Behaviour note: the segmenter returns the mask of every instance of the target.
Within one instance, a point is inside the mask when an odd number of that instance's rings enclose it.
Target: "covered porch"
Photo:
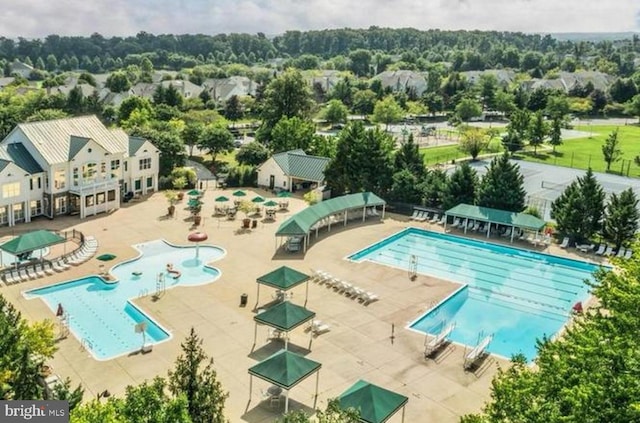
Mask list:
[[[101,213],[112,211],[120,207],[120,189],[118,180],[112,180],[89,185],[85,186],[75,187],[69,191],[69,212],[72,214],[80,214],[80,218],[83,218]]]

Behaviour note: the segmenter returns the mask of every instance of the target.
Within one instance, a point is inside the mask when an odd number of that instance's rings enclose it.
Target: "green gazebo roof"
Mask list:
[[[308,280],[310,276],[286,266],[283,266],[275,270],[258,278],[256,282],[278,289],[286,291]]]
[[[65,238],[53,232],[46,230],[40,230],[31,232],[17,237],[1,245],[0,248],[1,249],[15,255],[36,250],[42,248],[59,243],[64,242]]]
[[[321,364],[295,353],[285,350],[281,350],[270,357],[255,365],[249,368],[248,373],[280,387],[288,390],[296,385],[321,368]]]
[[[344,409],[353,408],[360,412],[360,421],[368,423],[384,423],[408,402],[408,397],[388,390],[372,384],[363,380],[359,380],[339,397],[339,401],[340,407]]]
[[[316,316],[316,313],[305,308],[294,304],[288,301],[285,301],[272,307],[261,313],[253,317],[256,322],[270,326],[282,331],[288,332],[310,320]]]

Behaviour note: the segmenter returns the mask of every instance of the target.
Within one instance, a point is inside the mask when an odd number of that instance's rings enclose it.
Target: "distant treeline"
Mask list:
[[[220,34],[216,35],[188,34],[180,35],[139,33],[135,36],[106,38],[96,33],[88,37],[50,35],[43,39],[10,38],[0,37],[0,61],[9,62],[18,59],[35,65],[38,61],[50,70],[66,70],[75,66],[94,72],[111,70],[142,56],[148,57],[156,68],[179,69],[205,64],[218,65],[232,63],[251,65],[263,63],[275,58],[306,59],[298,62],[303,67],[319,63],[328,68],[339,68],[357,52],[368,52],[372,57],[372,68],[365,71],[380,71],[391,62],[406,62],[410,68],[423,69],[430,63],[449,62],[454,70],[478,70],[503,67],[528,71],[538,69],[543,72],[560,66],[564,60],[573,60],[577,66],[596,68],[597,61],[601,59],[606,68],[622,75],[629,75],[632,71],[632,62],[640,46],[637,34],[618,41],[603,40],[599,42],[560,40],[548,35],[507,32],[421,30],[372,27],[368,29],[337,29],[313,31],[290,31],[271,39],[262,34]]]

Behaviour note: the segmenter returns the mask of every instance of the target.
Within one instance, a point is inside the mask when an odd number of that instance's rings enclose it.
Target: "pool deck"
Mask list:
[[[408,396],[405,421],[458,422],[461,415],[477,412],[490,397],[491,380],[499,365],[506,366],[506,361],[491,357],[484,361],[474,373],[463,371],[465,347],[450,345],[434,360],[423,359],[425,336],[405,329],[406,325],[455,290],[460,285],[421,275],[410,281],[408,272],[367,262],[355,263],[347,261],[345,257],[408,226],[422,227],[442,232],[442,226],[411,222],[406,217],[390,214],[383,222],[371,217],[366,222],[332,226],[330,234],[324,227],[305,254],[291,254],[275,249],[279,244],[274,235],[279,223],[306,206],[300,198],[289,198],[289,212],[278,212],[276,222],[259,224],[255,230],[240,230],[241,216],[233,222],[212,217],[215,196],[224,195],[232,199],[231,190],[205,192],[202,224],[198,229],[209,234],[209,244],[226,248],[227,256],[212,265],[222,271],[221,279],[211,284],[168,290],[157,302],[148,297],[135,301],[144,311],[172,332],[174,339],[155,346],[150,354],[137,354],[100,362],[81,349],[79,341],[72,336],[58,342],[59,349],[51,363],[56,373],[84,386],[86,401],[107,389],[113,394],[122,394],[127,385],[140,383],[157,375],[166,376],[180,350],[180,344],[193,326],[203,339],[206,351],[214,360],[219,380],[230,395],[226,403],[226,414],[231,422],[273,422],[283,410],[284,402],[273,408],[261,398],[269,383],[253,378],[253,394],[250,399],[248,368],[282,348],[280,341],[267,341],[267,329],[259,326],[254,347],[254,307],[270,303],[273,290],[263,286],[260,290],[260,301],[256,304],[256,278],[284,264],[309,274],[312,269],[320,269],[378,295],[381,299],[366,306],[322,285],[310,283],[307,307],[317,313],[317,318],[330,325],[329,331],[313,338],[302,327],[291,332],[289,348],[321,363],[318,398],[315,398],[315,376],[305,380],[290,391],[290,408],[312,411],[313,407],[324,409],[328,399],[336,397],[361,378]],[[187,244],[187,235],[192,231],[185,200],[177,205],[175,218],[166,218],[167,202],[161,192],[142,200],[127,204],[115,212],[81,220],[76,215],[53,220],[39,219],[28,225],[0,229],[0,238],[18,231],[41,229],[77,229],[99,240],[98,254],[115,253],[117,260],[104,263],[93,259],[68,271],[38,280],[0,288],[1,292],[30,320],[54,319],[54,313],[40,300],[25,300],[21,291],[98,273],[122,261],[136,257],[138,252],[130,245],[161,238],[176,244]],[[552,244],[544,252],[596,261],[597,257],[563,250]],[[305,287],[292,289],[294,304],[304,304]],[[242,292],[249,295],[248,307],[239,307]],[[266,191],[248,191],[249,200],[255,194],[271,197]],[[53,246],[51,254],[55,254],[64,246]],[[389,421],[401,422],[400,413]],[[524,248],[525,243],[513,243]]]

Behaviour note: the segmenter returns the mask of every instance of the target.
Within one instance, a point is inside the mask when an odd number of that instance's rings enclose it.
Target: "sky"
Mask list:
[[[0,17],[0,36],[11,37],[41,38],[49,34],[70,35],[88,35],[97,32],[105,36],[128,36],[143,31],[155,34],[168,33],[174,34],[195,33],[211,34],[237,32],[276,34],[289,30],[302,30],[332,28],[402,27],[450,29],[516,31],[541,33],[556,32],[615,32],[640,31],[640,1],[636,0],[356,0],[102,0],[4,0]]]

